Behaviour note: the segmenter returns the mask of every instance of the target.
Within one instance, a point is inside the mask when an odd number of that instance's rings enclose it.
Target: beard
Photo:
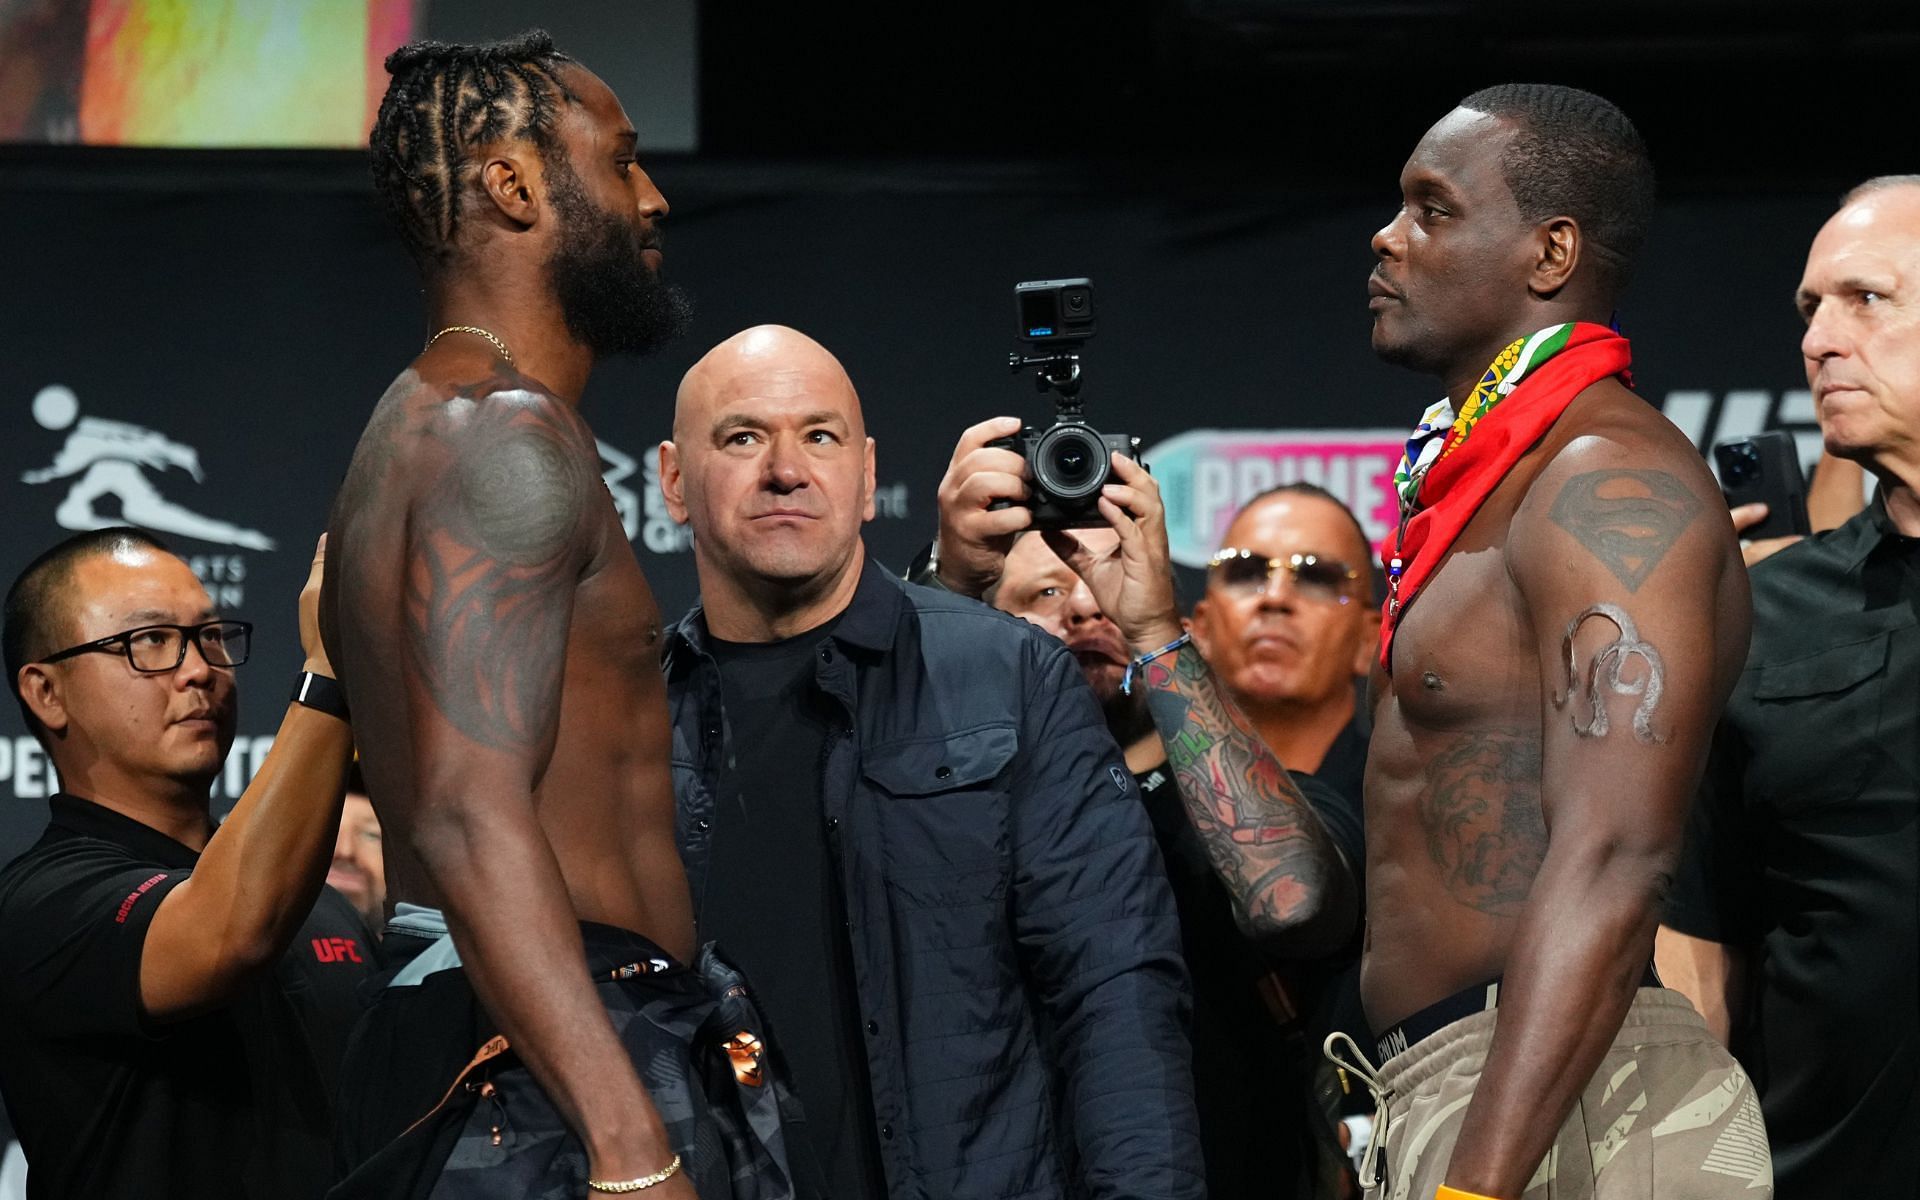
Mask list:
[[[650,236],[590,202],[570,165],[560,160],[548,166],[549,193],[561,225],[560,243],[547,263],[553,294],[560,305],[569,333],[598,356],[650,354],[686,332],[691,320],[691,303],[683,291],[666,283],[647,266],[641,251],[661,248],[657,233]]]

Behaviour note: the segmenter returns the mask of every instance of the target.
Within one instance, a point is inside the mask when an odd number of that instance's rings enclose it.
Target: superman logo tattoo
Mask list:
[[[1700,500],[1674,476],[1662,471],[1619,469],[1584,473],[1572,478],[1558,494],[1549,517],[1599,559],[1630,592],[1638,589],[1699,513]]]

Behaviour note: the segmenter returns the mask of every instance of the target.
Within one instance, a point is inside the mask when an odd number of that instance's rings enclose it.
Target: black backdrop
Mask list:
[[[668,613],[683,611],[695,592],[685,538],[661,514],[651,466],[681,372],[713,342],[754,322],[792,323],[839,353],[861,391],[879,451],[882,514],[868,534],[881,559],[902,565],[932,530],[932,492],[962,426],[1003,411],[1041,420],[1048,409],[1028,384],[1005,373],[1013,281],[1085,273],[1096,280],[1101,329],[1087,356],[1089,416],[1099,428],[1141,435],[1172,498],[1181,552],[1191,560],[1239,496],[1296,470],[1321,470],[1372,517],[1395,438],[1431,397],[1432,383],[1377,364],[1367,349],[1367,238],[1394,205],[1390,178],[1363,193],[1307,193],[1205,165],[1152,174],[1126,168],[915,164],[813,166],[663,160],[649,165],[672,204],[668,268],[700,305],[693,336],[650,361],[605,364],[586,395],[616,497],[631,494],[636,547]],[[0,395],[0,492],[10,518],[0,530],[0,566],[7,577],[60,535],[94,488],[93,512],[112,519],[144,483],[169,504],[270,538],[269,550],[234,532],[172,538],[229,610],[260,624],[256,660],[242,670],[242,738],[216,795],[230,800],[264,752],[297,659],[293,604],[332,495],[368,409],[426,332],[411,270],[372,202],[358,156],[14,151],[0,328],[7,366]],[[1638,386],[1702,443],[1767,425],[1809,426],[1791,298],[1809,239],[1835,202],[1827,192],[1764,196],[1696,192],[1665,203],[1621,324],[1635,342]],[[0,861],[22,847],[44,821],[47,768],[10,708],[0,731]]]

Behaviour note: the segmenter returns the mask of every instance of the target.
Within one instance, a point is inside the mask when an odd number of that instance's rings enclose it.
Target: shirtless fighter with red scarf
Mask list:
[[[1401,173],[1401,210],[1373,237],[1372,346],[1386,360],[1440,377],[1447,391],[1415,432],[1399,475],[1405,514],[1392,548],[1366,797],[1368,942],[1361,991],[1380,1046],[1377,1074],[1347,1047],[1329,1047],[1368,1078],[1382,1104],[1366,1169],[1372,1193],[1398,1197],[1767,1196],[1772,1180],[1752,1086],[1679,994],[1658,988],[1648,966],[1658,917],[1714,722],[1745,656],[1750,614],[1745,572],[1717,489],[1692,444],[1628,386],[1629,343],[1607,324],[1652,209],[1652,168],[1632,123],[1607,100],[1568,88],[1509,84],[1471,95],[1424,136]]]

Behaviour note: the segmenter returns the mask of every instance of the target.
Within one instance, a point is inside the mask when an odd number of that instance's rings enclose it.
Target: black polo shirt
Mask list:
[[[339,894],[327,888],[275,971],[245,986],[225,1007],[195,1018],[159,1025],[145,1019],[138,994],[143,940],[162,898],[190,875],[199,854],[146,825],[75,796],[52,797],[49,827],[33,848],[0,871],[0,1090],[29,1162],[29,1197],[319,1197],[330,1179],[330,1104],[344,1039],[358,1010],[354,987],[373,967],[371,940],[357,914]]]
[[[1718,729],[1666,919],[1672,928],[1746,950],[1751,993],[1733,1048],[1759,1087],[1781,1196],[1911,1196],[1920,1171],[1920,849],[1920,540],[1899,537],[1878,500],[1843,527],[1806,540],[1757,564],[1752,573],[1755,620],[1750,655]]]

